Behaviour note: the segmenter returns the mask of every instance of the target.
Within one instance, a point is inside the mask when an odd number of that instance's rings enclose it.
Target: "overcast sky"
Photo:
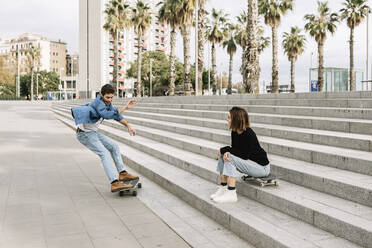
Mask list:
[[[0,0],[0,38],[5,39],[14,38],[21,34],[26,32],[39,34],[53,40],[61,40],[67,42],[69,53],[77,53],[79,48],[78,41],[79,19],[78,0],[66,0],[62,1],[52,0]],[[289,32],[291,26],[296,25],[303,29],[305,23],[303,18],[305,14],[316,13],[316,0],[295,0],[294,10],[283,17],[281,26],[278,31],[278,38],[279,84],[290,84],[290,65],[281,47],[282,37],[283,32]],[[335,36],[329,36],[325,45],[324,65],[335,67],[349,67],[349,50],[348,46],[349,30],[344,22],[338,25]],[[296,61],[296,86],[298,91],[308,91],[308,71],[311,59],[311,52],[313,52],[312,61],[313,68],[317,63],[317,49],[316,42],[307,34],[306,52]],[[213,8],[222,9],[229,15],[231,20],[235,22],[240,12],[247,9],[247,0],[209,0],[207,4],[207,11]],[[366,66],[366,21],[355,29],[355,67],[364,71]],[[261,86],[264,80],[267,85],[271,80],[271,57],[272,51],[270,45],[262,54],[260,58],[261,71]],[[228,71],[228,54],[221,48],[217,48],[217,71]],[[233,78],[234,83],[242,80],[239,70],[241,62],[241,49],[239,48],[234,57]],[[328,0],[331,11],[338,11],[342,6],[342,0]],[[176,53],[179,58],[183,59],[182,39],[178,35]],[[370,50],[372,50],[372,19],[371,15],[370,22]],[[191,38],[192,61],[194,61],[194,37]],[[271,29],[265,25],[265,35],[271,37]],[[372,1],[369,0],[370,7]]]

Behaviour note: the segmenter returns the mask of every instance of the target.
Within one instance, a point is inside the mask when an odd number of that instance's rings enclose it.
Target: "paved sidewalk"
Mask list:
[[[59,247],[80,248],[93,247],[98,248],[123,247],[127,248],[148,247],[175,247],[180,248],[189,246],[160,219],[137,198],[130,196],[120,198],[117,194],[111,194],[109,184],[98,157],[79,143],[71,130],[55,119],[54,115],[49,110],[49,103],[11,102],[0,102],[0,248],[52,248]]]

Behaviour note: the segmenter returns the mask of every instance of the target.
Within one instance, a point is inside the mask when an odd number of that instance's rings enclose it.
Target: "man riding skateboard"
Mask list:
[[[105,119],[113,119],[119,122],[128,128],[129,134],[134,136],[136,132],[124,119],[121,113],[127,109],[132,108],[136,101],[135,99],[130,100],[126,105],[118,109],[113,107],[111,103],[113,99],[115,91],[113,87],[109,84],[102,86],[100,94],[93,102],[78,107],[74,107],[71,109],[77,128],[77,140],[100,157],[103,166],[106,174],[111,183],[111,192],[115,192],[133,187],[134,186],[123,182],[125,181],[138,179],[138,176],[131,175],[125,170],[119,147],[114,141],[98,131],[99,126],[103,121]]]

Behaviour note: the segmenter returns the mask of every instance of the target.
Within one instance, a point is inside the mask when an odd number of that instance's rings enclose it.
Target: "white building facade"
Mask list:
[[[46,38],[39,35],[26,33],[21,35],[17,38],[9,40],[0,40],[0,55],[5,56],[11,55],[11,56],[16,64],[19,60],[20,74],[24,74],[28,73],[27,58],[27,52],[26,50],[33,46],[40,49],[40,59],[35,65],[35,70],[54,71],[58,74],[62,67],[62,75],[64,75],[63,69],[64,69],[66,62],[66,43],[59,41],[51,41]]]
[[[79,5],[79,52],[80,56],[79,65],[78,89],[81,97],[87,97],[94,98],[103,84],[112,83],[113,61],[113,42],[109,35],[103,28],[105,21],[104,9],[109,0],[80,0]],[[131,79],[126,76],[126,72],[129,68],[131,63],[137,59],[137,50],[138,42],[133,27],[120,33],[118,41],[118,68],[119,96],[133,88],[135,79]],[[156,4],[161,0],[145,0],[144,2],[148,4],[152,13],[152,24],[144,36],[142,42],[142,51],[162,51],[167,52],[167,26],[165,22],[159,22],[157,13],[159,8]],[[136,0],[125,1],[131,7],[135,7]]]

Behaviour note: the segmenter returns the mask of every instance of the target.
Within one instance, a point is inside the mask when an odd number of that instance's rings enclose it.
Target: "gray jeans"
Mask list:
[[[264,177],[270,174],[270,164],[263,166],[251,160],[245,160],[231,154],[228,156],[231,161],[230,162],[222,160],[224,158],[220,158],[218,162],[217,168],[217,172],[218,172],[223,175],[231,177],[237,177],[239,176],[238,171],[244,174],[246,174],[250,176],[259,177]]]

